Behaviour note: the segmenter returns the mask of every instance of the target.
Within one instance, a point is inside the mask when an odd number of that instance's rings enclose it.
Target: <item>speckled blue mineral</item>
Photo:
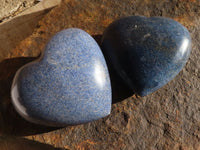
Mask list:
[[[186,63],[189,57],[191,49],[191,40],[190,35],[187,29],[183,26],[174,20],[162,17],[151,17],[149,18],[141,16],[129,16],[115,21],[106,29],[103,35],[101,47],[107,62],[107,63],[111,65],[127,85],[136,93],[141,96],[147,95],[153,92],[163,86],[172,79],[179,73]]]
[[[17,72],[13,81],[12,89],[11,93],[12,97],[12,101],[19,114],[29,121],[40,124],[52,126],[61,126],[81,124],[96,120],[109,115],[111,108],[111,88],[109,76],[105,60],[99,47],[93,38],[83,30],[74,28],[69,28],[71,29],[64,30],[56,34],[48,43],[44,52],[40,59],[30,63],[24,66]]]

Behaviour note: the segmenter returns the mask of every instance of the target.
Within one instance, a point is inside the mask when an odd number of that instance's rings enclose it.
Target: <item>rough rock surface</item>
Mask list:
[[[111,1],[103,0],[64,0],[62,4],[47,14],[39,24],[32,35],[20,43],[21,44],[8,55],[9,59],[5,60],[0,63],[0,96],[1,100],[0,111],[0,134],[23,135],[28,139],[48,144],[65,149],[88,149],[101,150],[105,149],[114,150],[123,149],[127,150],[138,149],[157,149],[161,150],[166,149],[200,149],[200,55],[200,20],[200,0],[172,0],[168,1],[140,0],[131,1],[127,0],[120,1],[116,0]],[[46,43],[51,36],[62,29],[70,27],[79,27],[95,37],[98,42],[105,28],[115,19],[128,15],[163,16],[172,18],[186,26],[190,32],[193,43],[191,55],[189,61],[185,67],[172,81],[162,88],[150,95],[142,97],[131,96],[131,94],[124,86],[119,84],[114,86],[113,95],[113,99],[112,112],[110,116],[105,118],[88,124],[56,129],[39,126],[24,121],[14,110],[10,100],[9,90],[14,74],[19,67],[31,60],[40,54]],[[118,78],[113,76],[112,80],[117,80]],[[30,57],[28,58],[20,58],[22,57]]]

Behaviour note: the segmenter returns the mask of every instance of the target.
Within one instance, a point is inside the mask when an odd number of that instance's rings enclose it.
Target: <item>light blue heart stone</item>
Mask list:
[[[111,87],[109,75],[106,63],[102,53],[98,45],[90,35],[81,29],[73,28],[69,28],[58,33],[49,41],[41,58],[24,66],[18,70],[13,81],[12,89],[11,91],[12,101],[18,113],[27,120],[34,123],[52,126],[60,126],[75,125],[93,121],[109,115],[111,110]]]

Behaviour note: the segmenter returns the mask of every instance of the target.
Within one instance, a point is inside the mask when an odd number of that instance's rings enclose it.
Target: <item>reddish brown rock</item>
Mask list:
[[[122,1],[90,0],[65,0],[60,6],[50,11],[40,22],[32,35],[20,43],[17,48],[12,51],[8,57],[13,59],[4,60],[0,65],[0,95],[1,99],[0,112],[0,130],[1,134],[26,135],[26,138],[59,147],[69,149],[92,149],[96,150],[109,149],[160,149],[200,149],[200,103],[199,99],[200,95],[200,43],[199,45],[200,37],[200,8],[199,10],[200,2],[197,0],[178,0],[166,1],[140,0],[132,1],[126,0]],[[15,57],[37,57],[40,53],[51,36],[62,29],[70,27],[77,27],[83,29],[96,38],[98,42],[106,26],[114,20],[122,16],[128,15],[163,16],[172,18],[178,21],[188,28],[191,34],[193,42],[192,51],[189,61],[184,69],[169,83],[161,89],[154,93],[145,97],[128,97],[132,94],[120,83],[115,85],[112,113],[109,117],[88,124],[54,130],[55,129],[38,126],[27,122],[20,118],[13,108],[10,102],[9,88],[16,69],[32,59],[20,58]],[[112,80],[119,80],[114,75]],[[52,129],[53,131],[46,133]],[[125,101],[117,102],[123,100]]]

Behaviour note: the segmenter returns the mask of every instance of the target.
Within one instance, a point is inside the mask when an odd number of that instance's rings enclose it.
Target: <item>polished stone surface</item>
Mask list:
[[[17,111],[26,119],[32,122],[52,126],[61,126],[81,124],[96,120],[109,115],[111,108],[111,89],[109,76],[104,57],[98,45],[92,37],[84,31],[76,28],[69,28],[71,29],[64,30],[58,33],[49,41],[43,54],[40,59],[30,63],[21,68],[16,74],[12,86],[12,101]]]
[[[136,93],[141,96],[147,95],[162,87],[179,73],[186,63],[189,57],[191,49],[191,40],[190,35],[187,29],[183,26],[174,20],[162,17],[151,17],[149,18],[141,16],[131,16],[122,18],[114,22],[108,26],[103,35],[101,47],[104,54],[106,58],[107,63],[111,64],[127,85]]]

